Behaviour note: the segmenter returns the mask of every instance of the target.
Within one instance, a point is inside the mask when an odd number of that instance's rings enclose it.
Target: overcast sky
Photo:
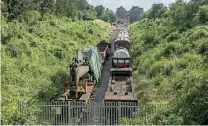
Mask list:
[[[103,5],[105,7],[110,9],[111,10],[116,11],[116,7],[117,8],[120,6],[122,6],[128,10],[131,10],[129,9],[133,6],[139,6],[143,8],[145,9],[143,10],[146,10],[152,7],[150,6],[155,3],[162,3],[166,5],[168,5],[176,0],[86,0],[90,3],[89,4],[96,6],[94,5]]]

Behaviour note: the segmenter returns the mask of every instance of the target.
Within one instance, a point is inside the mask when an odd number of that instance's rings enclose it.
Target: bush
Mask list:
[[[29,24],[33,23],[40,20],[41,18],[41,16],[39,12],[34,10],[30,10],[32,11],[27,11],[25,12],[20,16],[20,20],[23,21],[24,21]]]
[[[167,40],[168,42],[176,40],[180,38],[180,36],[178,32],[173,32],[168,35]]]
[[[16,58],[20,56],[22,52],[21,48],[19,44],[8,44],[7,48],[6,49],[7,55],[11,57],[16,57]]]
[[[199,17],[198,18],[199,23],[205,23],[203,24],[207,23],[208,19],[208,5],[202,5],[204,6],[200,6],[199,9],[198,13]]]

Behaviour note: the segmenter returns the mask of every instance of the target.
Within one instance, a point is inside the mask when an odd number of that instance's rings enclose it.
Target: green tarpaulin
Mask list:
[[[91,46],[84,48],[83,50],[78,52],[78,60],[84,63],[87,63],[84,60],[85,58],[88,63],[89,61],[90,66],[90,70],[94,73],[93,74],[97,81],[98,81],[99,77],[101,77],[102,63],[103,60],[101,55],[97,47]]]

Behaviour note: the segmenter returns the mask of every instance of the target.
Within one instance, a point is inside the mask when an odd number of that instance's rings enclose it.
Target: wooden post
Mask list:
[[[69,88],[69,82],[70,81],[66,80],[64,82],[64,92],[66,92]]]

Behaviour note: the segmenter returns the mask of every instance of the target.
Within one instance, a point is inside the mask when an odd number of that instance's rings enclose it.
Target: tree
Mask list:
[[[2,13],[6,13],[7,7],[6,3],[3,1],[1,1],[1,11]]]
[[[1,3],[2,8],[1,9],[2,14],[3,14],[9,17],[6,18],[13,20],[14,19],[18,19],[28,12],[29,10],[33,11],[34,10],[41,14],[42,17],[47,13],[51,15],[61,16],[65,16],[70,18],[82,20],[82,19],[87,20],[92,20],[98,18],[98,19],[102,19],[106,21],[114,22],[116,19],[115,13],[112,11],[102,6],[102,5],[94,7],[94,6],[88,4],[87,0],[58,0],[60,1],[54,0],[2,0]]]
[[[50,12],[54,10],[54,6],[56,1],[54,0],[39,0],[40,5],[40,9],[41,15],[42,15],[47,12]]]
[[[100,20],[105,12],[105,6],[104,8],[101,4],[100,6],[96,6],[95,9],[95,11],[97,12],[97,16]]]
[[[161,18],[167,9],[162,3],[157,3],[159,4],[153,4],[150,10],[149,16],[148,17],[149,19],[154,18]]]
[[[192,3],[196,5],[197,6],[208,5],[208,1],[206,0],[190,0],[190,3]]]
[[[86,10],[82,13],[84,13],[83,18],[83,20],[92,20],[96,19],[96,12],[91,10]]]
[[[112,23],[116,21],[116,17],[115,13],[107,8],[103,16],[102,15],[102,20],[107,22],[111,22]]]
[[[81,10],[85,10],[87,8],[88,4],[89,3],[85,0],[78,0],[77,5],[78,5],[78,9]]]
[[[130,22],[133,23],[137,21],[141,18],[141,16],[144,12],[143,8],[142,8],[138,6],[133,6],[130,10],[129,14],[130,18]]]
[[[179,26],[181,30],[180,31],[182,30],[183,32],[184,28],[190,27],[192,20],[194,17],[194,13],[198,11],[197,10],[198,7],[194,6],[194,4],[187,4],[185,1],[181,0],[177,0],[175,3],[171,4],[170,9],[170,16],[173,20],[173,24],[179,28]]]
[[[54,10],[55,0],[5,0],[3,1],[2,2],[3,8],[3,12],[6,13],[8,13],[8,18],[11,19],[19,18],[17,17],[19,16],[25,12],[27,12],[29,10],[36,10],[41,12],[41,14],[44,14],[45,12],[52,11]]]
[[[199,7],[198,15],[198,19],[200,23],[204,23],[208,22],[208,5],[204,5]]]
[[[70,10],[69,9],[68,3],[69,4],[67,0],[58,0],[60,1],[56,3],[55,7],[56,7],[55,11],[57,15],[63,16],[67,16]]]
[[[79,11],[78,11],[79,9],[78,8],[82,6],[83,8],[85,5],[84,3],[80,5],[77,0],[61,0],[58,2],[56,2],[55,8],[56,6],[56,10],[55,10],[58,15],[70,17],[71,18],[75,18],[75,17],[80,15]]]
[[[123,6],[119,6],[121,7],[117,8],[116,14],[118,17],[119,18],[126,18],[128,14],[128,12]]]
[[[106,22],[110,22],[108,21],[110,20],[108,14],[106,13],[102,16],[102,20]]]
[[[32,9],[33,9],[35,8],[30,8],[33,6],[34,2],[33,0],[27,1],[29,0],[3,0],[4,9],[7,9],[8,17],[9,19],[13,19],[18,17],[20,15],[25,11]]]
[[[111,10],[110,10],[106,13],[108,13],[109,19],[111,23],[116,22],[116,14]]]

